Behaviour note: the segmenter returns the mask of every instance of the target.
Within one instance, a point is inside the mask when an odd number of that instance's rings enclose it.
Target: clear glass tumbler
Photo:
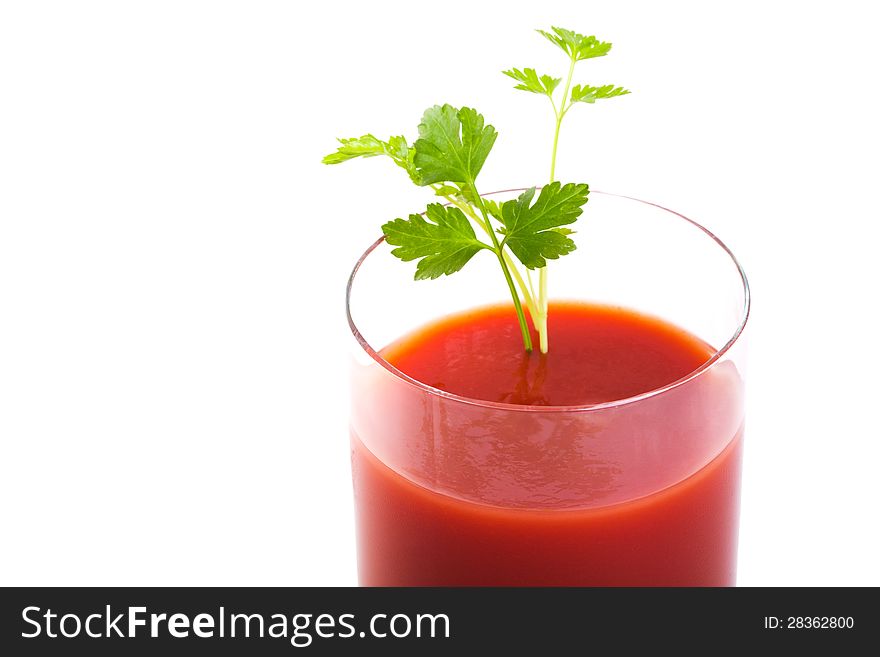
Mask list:
[[[744,405],[744,331],[749,311],[748,280],[730,250],[706,229],[679,214],[653,204],[594,191],[577,226],[578,251],[551,264],[552,297],[623,307],[670,322],[711,346],[713,356],[699,368],[677,381],[629,398],[577,406],[526,406],[459,397],[412,379],[382,358],[383,348],[417,328],[446,315],[504,300],[507,292],[493,258],[475,258],[461,273],[435,281],[416,281],[379,238],[356,263],[347,291],[347,310],[353,338],[351,437],[360,584],[365,585],[464,585],[729,586],[735,584]],[[497,193],[503,200],[520,190]]]

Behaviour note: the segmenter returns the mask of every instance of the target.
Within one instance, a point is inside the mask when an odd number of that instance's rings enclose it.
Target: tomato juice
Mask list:
[[[692,335],[664,321],[619,308],[571,302],[550,304],[550,353],[524,352],[514,312],[509,306],[488,306],[447,317],[395,341],[380,352],[381,367],[356,369],[352,430],[352,458],[357,515],[359,576],[362,585],[601,585],[734,585],[735,578],[742,434],[742,381],[732,362],[712,362],[716,351]]]

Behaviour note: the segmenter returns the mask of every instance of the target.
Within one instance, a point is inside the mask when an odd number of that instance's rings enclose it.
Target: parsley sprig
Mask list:
[[[539,74],[533,68],[514,68],[502,72],[519,83],[513,88],[549,97],[554,114],[555,122],[549,179],[551,184],[557,179],[555,173],[559,138],[562,121],[570,109],[578,102],[592,104],[599,100],[630,94],[627,89],[609,84],[599,86],[579,85],[571,86],[576,62],[607,55],[613,44],[599,40],[594,36],[585,36],[573,31],[553,26],[550,31],[536,30],[544,37],[563,51],[568,57],[569,65],[562,94],[558,104],[553,94],[563,79]],[[531,312],[539,337],[541,353],[546,353],[548,346],[547,317],[548,313],[548,281],[546,265],[540,265],[538,273],[539,280],[537,294],[532,290],[535,308]]]
[[[415,279],[435,279],[461,270],[474,256],[484,250],[492,252],[498,260],[514,304],[526,351],[532,351],[532,341],[525,313],[527,309],[538,334],[542,354],[548,350],[546,263],[576,250],[568,226],[578,220],[588,199],[589,187],[583,183],[560,183],[555,180],[555,160],[561,121],[573,104],[630,93],[621,87],[571,85],[575,62],[606,54],[612,45],[555,26],[551,32],[538,31],[568,54],[571,63],[559,107],[553,94],[563,79],[537,74],[533,68],[513,69],[503,72],[518,82],[515,88],[548,96],[556,115],[550,182],[539,190],[533,186],[514,199],[499,203],[481,196],[475,183],[499,135],[478,111],[468,107],[456,108],[447,104],[427,108],[418,126],[418,137],[412,145],[401,135],[382,140],[369,133],[358,138],[340,138],[337,150],[322,159],[328,165],[362,157],[386,156],[405,171],[413,183],[430,189],[447,204],[433,202],[420,214],[415,213],[384,223],[382,229],[393,255],[405,261],[417,261]],[[536,294],[530,271],[539,269],[539,286]],[[478,237],[475,226],[488,240]],[[525,268],[525,279],[520,271],[520,265]]]

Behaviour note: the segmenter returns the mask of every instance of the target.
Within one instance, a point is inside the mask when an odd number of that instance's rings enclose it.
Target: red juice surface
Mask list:
[[[359,572],[362,585],[729,585],[734,584],[742,430],[726,420],[736,415],[725,406],[737,393],[728,372],[700,383],[644,410],[624,406],[622,418],[579,414],[490,411],[410,393],[388,397],[379,435],[351,437],[359,542]],[[665,322],[616,308],[575,303],[557,303],[550,306],[550,354],[524,353],[516,317],[508,306],[483,308],[447,318],[406,336],[383,350],[382,357],[407,376],[434,388],[472,399],[531,406],[574,406],[621,400],[665,386],[689,375],[711,358],[714,350],[693,336]],[[382,387],[370,388],[381,404]]]

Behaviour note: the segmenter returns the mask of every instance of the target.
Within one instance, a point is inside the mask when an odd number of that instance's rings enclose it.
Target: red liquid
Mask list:
[[[655,401],[643,412],[633,405],[619,421],[613,416],[536,415],[520,412],[490,411],[428,398],[409,389],[385,395],[389,402],[377,424],[383,435],[363,440],[353,432],[352,452],[359,538],[359,572],[362,585],[730,585],[734,584],[741,450],[739,403],[739,378],[725,370]],[[510,404],[566,406],[619,400],[653,390],[687,376],[710,358],[713,351],[698,339],[668,324],[619,309],[579,304],[554,304],[550,314],[550,354],[524,354],[517,324],[510,308],[499,307],[477,310],[440,321],[389,346],[382,355],[403,373],[430,386],[466,397]],[[670,437],[659,440],[651,438],[668,420]],[[365,442],[395,464],[393,471],[365,446]],[[372,386],[374,407],[384,391]],[[394,436],[397,426],[417,427]]]

